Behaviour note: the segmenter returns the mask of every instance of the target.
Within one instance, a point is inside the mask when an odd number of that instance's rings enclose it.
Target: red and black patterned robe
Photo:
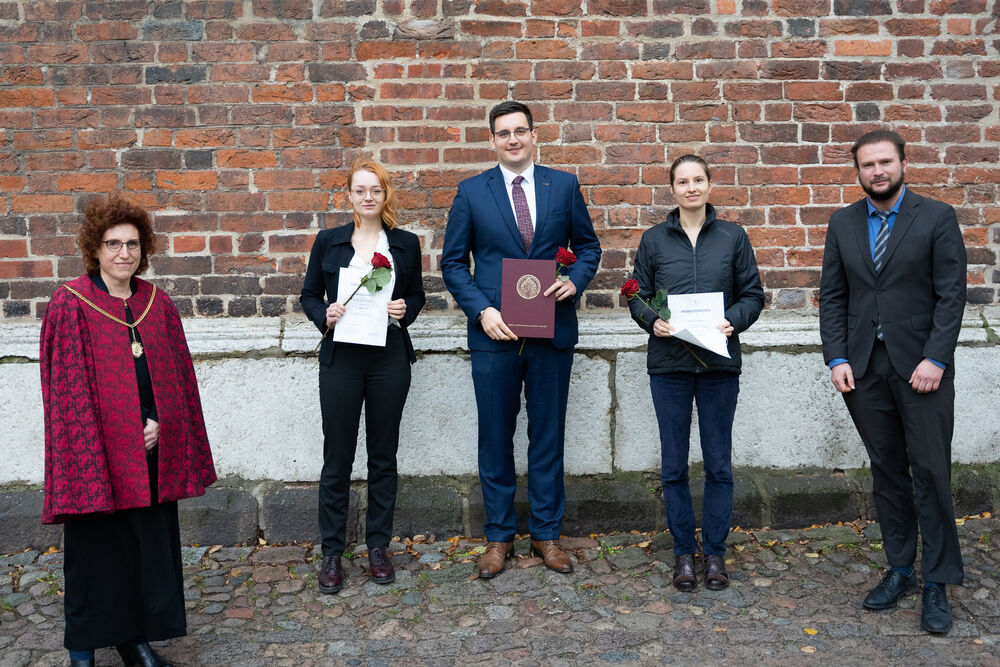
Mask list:
[[[75,515],[102,513],[150,505],[150,493],[136,373],[127,328],[98,312],[69,291],[59,287],[51,299],[43,321],[40,345],[41,380],[45,419],[45,493],[42,523],[59,523]],[[152,297],[153,305],[138,327],[148,363],[159,423],[158,458],[158,502],[166,502],[204,494],[204,489],[216,480],[194,370],[179,315],[169,297],[146,281],[135,279],[136,290],[127,303],[136,318],[140,317]],[[122,320],[126,319],[123,301],[97,288],[87,275],[67,284],[92,302]]]

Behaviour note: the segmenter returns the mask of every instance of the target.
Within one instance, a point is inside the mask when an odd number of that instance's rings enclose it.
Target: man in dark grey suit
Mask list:
[[[950,492],[951,447],[954,419],[954,354],[966,301],[966,251],[953,207],[913,193],[903,186],[906,167],[903,139],[893,131],[879,130],[862,135],[852,147],[859,182],[867,197],[831,215],[826,241],[820,291],[820,327],[824,356],[835,388],[840,391],[871,459],[875,503],[890,571],[863,601],[867,609],[888,609],[918,586],[914,567],[918,529],[921,537],[924,586],[921,625],[927,632],[947,633],[953,625],[944,585],[963,583],[963,569]]]

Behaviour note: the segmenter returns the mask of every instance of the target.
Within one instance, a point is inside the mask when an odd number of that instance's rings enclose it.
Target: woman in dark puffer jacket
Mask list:
[[[675,160],[670,169],[671,192],[678,204],[665,221],[644,232],[635,259],[633,277],[639,286],[638,299],[629,299],[632,318],[650,334],[647,361],[652,397],[659,426],[662,462],[661,475],[668,525],[674,539],[675,566],[673,584],[681,591],[691,591],[697,584],[693,558],[697,549],[694,514],[688,480],[688,458],[693,399],[697,401],[705,478],[702,533],[706,588],[717,590],[729,585],[724,560],[726,540],[730,529],[733,499],[732,452],[732,427],[738,395],[741,359],[738,335],[757,320],[765,301],[753,250],[745,231],[735,223],[717,219],[715,209],[707,202],[712,186],[708,165],[698,156],[685,155]],[[673,327],[646,305],[659,289],[671,294],[723,292],[725,317],[718,327],[727,336],[730,359],[672,337]]]

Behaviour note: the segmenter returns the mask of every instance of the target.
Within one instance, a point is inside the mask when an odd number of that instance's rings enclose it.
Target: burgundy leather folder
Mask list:
[[[554,296],[544,297],[543,293],[556,281],[556,262],[552,260],[524,260],[503,258],[502,272],[501,314],[505,323],[518,337],[541,338],[554,338],[554,317],[556,300]]]

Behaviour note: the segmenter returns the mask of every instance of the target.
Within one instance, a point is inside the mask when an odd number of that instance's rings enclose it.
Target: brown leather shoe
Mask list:
[[[378,547],[370,548],[368,554],[370,575],[373,581],[378,584],[388,584],[394,582],[395,578],[394,568],[384,548]]]
[[[726,588],[729,584],[729,580],[728,575],[725,569],[724,557],[720,555],[705,555],[705,587],[711,590],[721,590]]]
[[[318,586],[320,591],[327,594],[332,594],[337,592],[343,588],[343,582],[344,578],[340,556],[327,556],[323,561],[321,568],[318,574]]]
[[[485,552],[480,558],[478,562],[478,567],[479,577],[485,579],[492,578],[503,571],[506,560],[512,557],[513,553],[513,542],[488,542]]]
[[[543,558],[546,567],[557,572],[564,573],[569,573],[573,571],[572,563],[569,557],[561,547],[558,540],[543,540],[541,541],[531,540],[530,544],[532,553]]]
[[[697,583],[694,565],[694,556],[691,554],[680,554],[675,556],[675,564],[673,582],[674,587],[678,590],[684,592],[689,592],[695,589]]]

